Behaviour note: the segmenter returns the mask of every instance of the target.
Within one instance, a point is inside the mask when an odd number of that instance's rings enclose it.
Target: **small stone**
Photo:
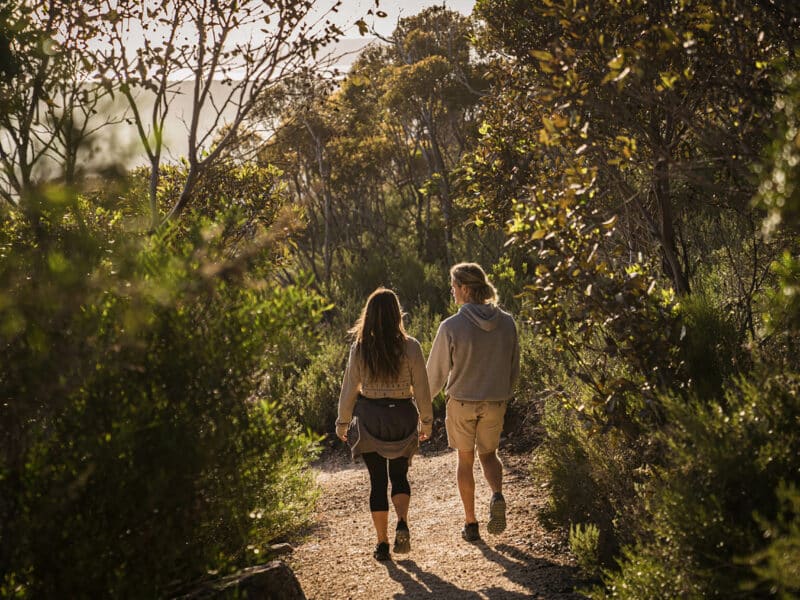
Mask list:
[[[292,545],[288,543],[278,543],[270,546],[270,553],[276,555],[281,555],[293,553],[294,549]]]

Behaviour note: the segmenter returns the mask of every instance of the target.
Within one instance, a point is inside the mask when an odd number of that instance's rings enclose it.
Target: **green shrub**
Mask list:
[[[771,519],[766,519],[757,514],[756,519],[768,544],[764,549],[749,557],[748,561],[759,580],[768,586],[770,593],[777,594],[782,598],[795,598],[800,596],[800,488],[795,484],[780,483],[777,492],[779,507],[777,515]],[[753,589],[758,586],[746,582],[745,589]]]
[[[349,347],[344,339],[344,330],[339,339],[335,338],[323,341],[316,353],[311,356],[309,364],[300,372],[293,387],[286,391],[284,400],[289,412],[301,425],[319,433],[332,433],[335,429],[335,423],[342,380],[348,355]]]
[[[598,600],[608,598],[627,600],[655,599],[662,600],[699,600],[706,597],[700,589],[693,585],[693,582],[685,580],[683,571],[672,563],[664,563],[654,556],[635,553],[624,547],[620,557],[622,572],[607,569],[604,573],[607,584],[606,588],[597,587],[585,592],[590,598]]]
[[[288,330],[296,341],[309,337],[323,303],[307,289],[270,285],[247,277],[250,266],[274,254],[275,237],[257,237],[246,258],[226,258],[211,221],[195,221],[178,236],[173,229],[146,239],[128,231],[117,213],[90,207],[60,192],[27,201],[26,213],[16,213],[0,225],[0,382],[3,403],[0,457],[0,594],[22,597],[163,597],[182,583],[252,563],[270,540],[284,535],[308,518],[314,490],[304,467],[315,451],[314,441],[288,424],[274,402],[266,402],[257,392],[265,373],[280,372],[280,349]]]
[[[739,370],[746,368],[742,345],[744,340],[740,340],[738,333],[730,315],[724,314],[722,310],[714,306],[710,298],[701,294],[695,294],[681,299],[680,308],[685,328],[685,335],[681,347],[684,363],[693,389],[698,396],[703,398],[720,397],[723,391],[723,386],[729,378]]]
[[[565,409],[561,400],[555,397],[546,401],[543,422],[547,436],[534,455],[533,472],[535,477],[549,488],[549,503],[543,514],[546,525],[567,529],[572,523],[593,523],[598,529],[598,559],[602,565],[611,565],[621,545],[632,541],[640,511],[636,488],[648,477],[648,469],[642,466],[644,458],[652,452],[642,440],[632,440],[617,430],[611,429],[601,434],[581,425],[576,412]]]
[[[403,307],[406,311],[412,312],[418,307],[428,306],[431,312],[441,314],[447,309],[449,298],[449,277],[448,268],[424,263],[417,255],[413,244],[402,239],[392,240],[391,252],[386,247],[386,239],[380,242],[384,245],[377,251],[368,251],[364,253],[352,254],[342,249],[338,254],[341,259],[340,271],[331,286],[331,298],[338,307],[348,306],[354,304],[358,306],[353,318],[357,315],[370,293],[380,286],[386,286],[397,292]]]
[[[667,581],[675,597],[738,597],[747,588],[753,596],[766,596],[776,587],[774,570],[757,568],[751,557],[760,557],[775,566],[768,549],[784,546],[795,554],[779,559],[795,565],[800,559],[789,525],[774,530],[778,538],[764,537],[764,522],[780,522],[781,515],[786,513],[785,492],[781,504],[780,491],[785,482],[797,485],[800,471],[800,379],[797,375],[765,375],[740,381],[726,391],[724,401],[713,402],[664,398],[669,425],[660,436],[667,448],[667,464],[655,470],[656,474],[642,490],[641,498],[647,510],[640,520],[637,541],[628,552],[619,573],[610,573],[607,581],[609,590],[633,589],[629,597],[646,597],[655,585]],[[653,565],[650,574],[641,575],[641,563]],[[781,584],[785,590],[791,586],[791,574]]]
[[[594,577],[598,576],[600,571],[599,556],[599,530],[593,523],[583,524],[571,525],[569,531],[569,542],[570,548],[577,561],[578,565],[585,574],[590,577]]]

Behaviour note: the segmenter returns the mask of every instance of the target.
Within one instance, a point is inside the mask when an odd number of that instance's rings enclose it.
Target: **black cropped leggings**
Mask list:
[[[370,508],[371,512],[388,511],[389,507],[387,496],[388,481],[391,480],[391,495],[404,494],[410,494],[410,487],[407,476],[408,470],[408,458],[404,457],[393,459],[388,459],[375,452],[361,454],[367,467],[370,478]]]

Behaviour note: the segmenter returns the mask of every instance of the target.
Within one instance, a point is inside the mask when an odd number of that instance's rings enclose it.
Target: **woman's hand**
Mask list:
[[[344,442],[347,442],[347,434],[349,426],[349,423],[343,423],[337,422],[336,427],[336,434],[339,439]]]

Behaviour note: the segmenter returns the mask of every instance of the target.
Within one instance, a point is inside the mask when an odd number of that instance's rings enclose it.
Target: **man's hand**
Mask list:
[[[431,434],[429,433],[424,432],[424,428],[422,423],[421,420],[418,424],[419,435],[418,436],[420,443],[429,439]]]

